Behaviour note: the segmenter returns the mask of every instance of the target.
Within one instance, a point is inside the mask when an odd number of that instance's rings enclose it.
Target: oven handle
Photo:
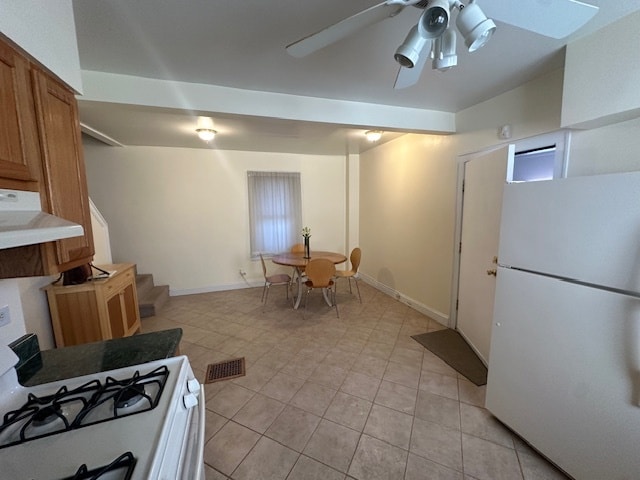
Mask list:
[[[201,385],[198,406],[198,428],[196,448],[196,470],[195,479],[200,480],[205,480],[204,463],[204,454],[205,432],[206,417],[205,402],[205,392],[204,385]]]

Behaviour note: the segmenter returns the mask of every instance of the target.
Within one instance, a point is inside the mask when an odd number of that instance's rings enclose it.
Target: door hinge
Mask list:
[[[459,249],[458,253],[460,254],[462,249],[462,244],[460,241],[459,245]]]
[[[458,298],[456,301],[455,307],[456,311],[458,310],[459,302]]]

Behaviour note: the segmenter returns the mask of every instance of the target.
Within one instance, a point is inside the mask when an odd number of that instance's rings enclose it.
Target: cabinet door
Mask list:
[[[121,338],[125,336],[125,332],[124,328],[125,320],[124,316],[125,314],[122,303],[122,292],[110,298],[107,302],[107,307],[109,319],[109,323],[111,328],[111,338]]]
[[[40,155],[34,106],[31,91],[31,81],[29,73],[29,62],[9,46],[0,42],[0,187],[38,191]]]
[[[134,284],[130,284],[124,289],[123,296],[124,303],[123,308],[125,309],[126,317],[126,331],[129,335],[139,330],[140,326],[139,313],[136,293],[134,288]]]
[[[90,262],[94,253],[85,169],[77,109],[77,103],[73,93],[56,80],[43,72],[33,69],[33,74],[36,111],[42,148],[44,184],[41,192],[43,205],[50,213],[82,225],[85,231],[85,236],[65,239],[56,242],[55,258],[50,260],[57,265],[60,272],[81,264]]]

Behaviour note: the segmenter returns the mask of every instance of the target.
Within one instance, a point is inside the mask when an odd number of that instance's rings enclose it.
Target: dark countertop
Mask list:
[[[142,334],[116,339],[48,350],[40,351],[37,336],[32,334],[26,335],[9,345],[21,360],[16,367],[19,382],[25,386],[31,386],[99,372],[111,370],[170,357],[176,354],[182,335],[182,328],[166,330]]]

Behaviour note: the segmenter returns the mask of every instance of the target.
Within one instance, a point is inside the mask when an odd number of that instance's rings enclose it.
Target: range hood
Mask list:
[[[30,245],[84,235],[83,226],[41,211],[40,194],[36,192],[0,189],[0,249]]]

